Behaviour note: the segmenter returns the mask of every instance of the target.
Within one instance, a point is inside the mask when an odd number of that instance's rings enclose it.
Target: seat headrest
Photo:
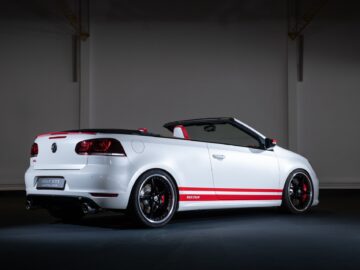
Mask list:
[[[175,126],[173,130],[173,136],[177,138],[182,138],[188,140],[189,138],[188,132],[187,132],[186,128],[182,125],[177,125],[179,126]]]

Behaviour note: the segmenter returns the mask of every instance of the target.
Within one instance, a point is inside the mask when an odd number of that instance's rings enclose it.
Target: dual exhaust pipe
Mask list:
[[[28,210],[31,210],[33,208],[33,204],[31,200],[27,200],[26,203],[25,207],[27,211]]]
[[[84,215],[90,214],[94,214],[98,212],[98,209],[94,208],[90,206],[85,202],[86,203],[82,203],[81,206],[81,211],[82,211]]]
[[[88,203],[84,202],[82,203],[80,203],[80,208],[81,212],[85,215],[90,214],[94,214],[98,212],[99,210],[97,208],[91,207]],[[34,206],[34,205],[32,200],[27,200],[25,205],[25,209],[27,210],[31,210],[37,207]]]

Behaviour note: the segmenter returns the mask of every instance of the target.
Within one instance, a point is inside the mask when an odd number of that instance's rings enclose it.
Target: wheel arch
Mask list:
[[[164,172],[170,176],[176,188],[176,192],[179,199],[179,186],[180,186],[176,178],[175,176],[174,178],[174,171],[170,169],[170,170],[161,166],[155,166],[153,167],[145,168],[141,170],[138,170],[134,175],[129,183],[128,187],[128,191],[127,194],[129,194],[128,199],[127,197],[126,208],[130,207],[129,206],[129,203],[131,200],[134,193],[134,188],[136,183],[144,174],[154,170],[159,170]],[[178,204],[177,207],[178,209]]]
[[[279,186],[283,189],[285,185],[286,181],[291,173],[292,173],[296,170],[303,170],[310,176],[311,180],[313,183],[314,187],[318,188],[318,180],[314,171],[309,163],[306,159],[302,158],[287,158],[289,157],[281,158],[282,157],[278,158],[279,166],[279,177],[280,181]]]
[[[312,185],[314,185],[313,180],[310,173],[305,168],[299,167],[298,168],[294,168],[292,169],[288,172],[286,177],[284,181],[283,181],[281,186],[284,193],[284,190],[286,183],[291,176],[298,171],[300,171],[306,174],[309,178],[312,183]]]

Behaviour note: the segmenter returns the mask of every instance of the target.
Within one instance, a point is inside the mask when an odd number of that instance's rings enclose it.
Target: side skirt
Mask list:
[[[243,200],[239,201],[180,201],[179,203],[179,207],[178,211],[202,210],[217,209],[243,208],[264,207],[276,207],[281,206],[282,201],[280,200],[270,200],[252,201],[248,201]]]

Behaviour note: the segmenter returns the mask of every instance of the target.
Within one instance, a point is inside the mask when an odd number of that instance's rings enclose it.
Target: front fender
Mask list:
[[[303,169],[309,174],[313,184],[314,190],[314,200],[313,205],[317,205],[319,202],[318,198],[319,196],[319,181],[317,176],[315,172],[310,164],[307,159],[301,156],[294,153],[293,154],[288,150],[285,156],[281,153],[277,155],[279,162],[279,169],[280,185],[283,189],[285,185],[286,181],[288,177],[294,170],[299,169]]]

